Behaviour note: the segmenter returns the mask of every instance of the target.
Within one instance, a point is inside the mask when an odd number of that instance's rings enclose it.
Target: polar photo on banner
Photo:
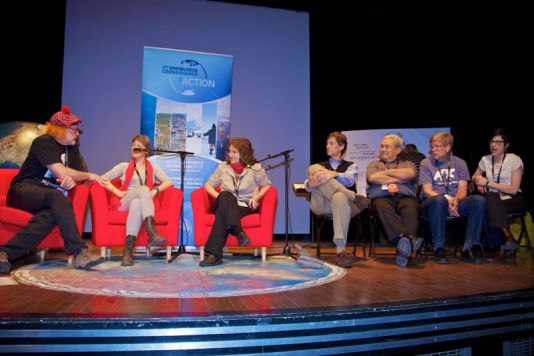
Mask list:
[[[201,187],[217,166],[220,161],[225,159],[230,135],[230,114],[233,56],[160,48],[144,47],[143,82],[141,112],[141,132],[151,138],[157,154],[150,159],[158,163],[172,179],[175,187],[181,187],[182,157],[184,161],[184,235],[181,241],[187,246],[194,245],[192,211],[189,198],[192,190]]]
[[[366,179],[366,170],[369,163],[378,159],[378,156],[381,140],[385,134],[397,134],[402,137],[405,145],[409,143],[417,145],[418,150],[428,158],[429,140],[432,135],[438,132],[450,132],[450,128],[445,127],[439,128],[418,128],[386,129],[360,130],[344,131],[343,133],[347,136],[348,144],[345,160],[355,162],[358,168],[357,184],[357,191],[362,194],[366,193],[367,184]]]

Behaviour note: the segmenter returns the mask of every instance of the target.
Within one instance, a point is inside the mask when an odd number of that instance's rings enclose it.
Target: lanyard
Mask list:
[[[65,147],[65,164],[64,162],[65,167],[69,167],[68,156],[68,150],[67,146],[63,146]]]
[[[232,177],[234,186],[234,190],[236,198],[240,197],[239,196],[239,188],[242,182],[242,175],[240,175],[239,179],[238,177],[238,182],[236,185],[236,181],[234,177]]]
[[[438,172],[441,178],[444,183],[445,188],[447,195],[449,192],[450,177],[451,163],[452,157],[449,157],[449,159],[446,177],[448,179],[444,179],[441,170],[439,166],[439,162],[440,161],[436,160],[436,165],[438,169]]]
[[[498,172],[497,179],[495,179],[494,168],[495,164],[495,160],[493,155],[492,157],[492,176],[494,181],[496,181],[496,183],[500,183],[500,178],[502,170],[504,163],[504,161],[506,157],[506,153],[504,153],[503,158],[501,162],[501,165]]]
[[[138,170],[136,166],[134,168],[137,175],[139,179],[140,183],[141,186],[146,185],[147,175],[147,171],[145,166],[145,179],[143,183],[143,181]]]

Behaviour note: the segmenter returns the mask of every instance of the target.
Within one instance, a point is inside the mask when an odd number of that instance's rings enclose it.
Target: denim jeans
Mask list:
[[[479,195],[470,195],[459,202],[458,211],[459,215],[467,218],[467,223],[464,246],[470,247],[474,244],[481,245],[481,235],[485,218],[486,208],[486,203],[485,198]],[[445,234],[447,222],[449,218],[448,201],[444,196],[439,195],[434,197],[429,198],[423,201],[421,205],[421,216],[429,219],[434,249],[444,247],[446,238]]]

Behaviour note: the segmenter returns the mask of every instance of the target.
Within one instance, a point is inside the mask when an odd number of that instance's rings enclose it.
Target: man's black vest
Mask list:
[[[329,161],[320,162],[319,164],[327,169],[332,171],[336,171],[340,173],[344,173],[348,168],[350,166],[354,163],[353,162],[342,160],[338,166],[337,169],[333,169],[330,164]],[[356,186],[356,184],[352,186],[347,188],[356,192],[357,191]]]

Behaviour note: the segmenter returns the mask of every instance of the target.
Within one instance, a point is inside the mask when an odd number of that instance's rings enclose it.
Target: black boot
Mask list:
[[[121,266],[130,266],[134,265],[133,250],[135,246],[136,236],[131,235],[127,235],[126,237],[126,241],[123,253],[123,257],[122,259]]]
[[[9,258],[6,252],[2,251],[0,251],[0,274],[9,273],[11,266],[10,261],[9,263]]]
[[[144,219],[144,226],[147,233],[149,237],[148,245],[148,249],[149,248],[156,246],[160,246],[166,243],[167,242],[166,238],[163,237],[159,235],[155,227],[155,223],[154,218],[153,216],[149,216]]]
[[[246,246],[250,244],[250,240],[243,230],[237,235],[238,246],[242,247]]]

